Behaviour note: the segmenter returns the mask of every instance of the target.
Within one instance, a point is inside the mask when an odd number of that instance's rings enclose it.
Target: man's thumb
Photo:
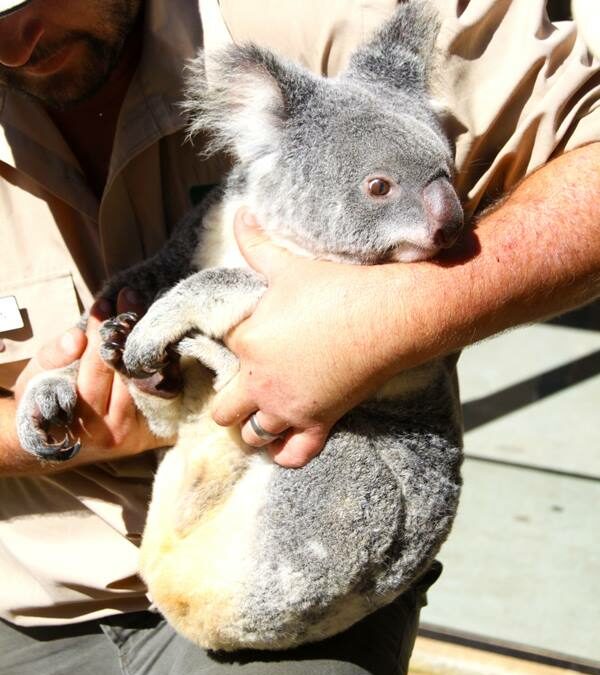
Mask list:
[[[279,268],[287,264],[289,252],[274,244],[257,222],[253,215],[246,208],[240,208],[236,214],[234,225],[234,230],[237,242],[243,257],[254,270],[268,277]]]
[[[51,369],[64,367],[72,363],[82,355],[87,343],[86,337],[82,330],[76,328],[72,328],[54,340],[44,345],[38,352],[35,358],[39,365],[44,369]]]

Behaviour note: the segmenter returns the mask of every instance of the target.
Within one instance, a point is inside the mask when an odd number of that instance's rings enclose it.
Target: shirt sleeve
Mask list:
[[[559,154],[600,139],[600,63],[594,59],[579,34],[575,22],[550,23],[546,14],[544,0],[436,0],[443,22],[438,44],[440,61],[435,90],[448,107],[447,128],[456,145],[457,186],[465,203],[467,213],[474,213],[510,190],[523,178]]]

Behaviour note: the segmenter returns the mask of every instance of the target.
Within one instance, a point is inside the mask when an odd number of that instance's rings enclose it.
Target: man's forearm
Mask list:
[[[16,405],[14,398],[0,398],[0,477],[5,476],[25,475],[32,474],[46,473],[38,460],[24,451],[20,446],[16,433],[15,423]]]

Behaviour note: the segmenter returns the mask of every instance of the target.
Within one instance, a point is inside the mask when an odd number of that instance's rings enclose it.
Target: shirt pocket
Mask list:
[[[71,274],[67,272],[40,278],[23,280],[13,283],[0,283],[0,297],[13,296],[16,300],[24,326],[16,330],[2,331],[0,326],[0,339],[2,343],[0,350],[0,379],[4,379],[1,372],[10,364],[30,359],[43,344],[52,338],[75,326],[81,314],[81,310]]]

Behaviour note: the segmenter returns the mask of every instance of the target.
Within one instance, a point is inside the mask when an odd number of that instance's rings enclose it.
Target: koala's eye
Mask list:
[[[369,180],[367,185],[368,191],[371,196],[378,197],[384,196],[388,194],[391,190],[391,186],[390,182],[382,178],[374,178]]]

